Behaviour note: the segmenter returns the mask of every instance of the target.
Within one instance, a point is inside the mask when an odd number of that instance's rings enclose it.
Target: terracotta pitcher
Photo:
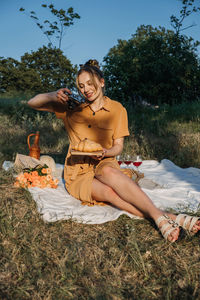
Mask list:
[[[38,130],[35,134],[33,133],[29,135],[28,134],[27,141],[29,149],[29,156],[33,157],[37,159],[41,158],[40,157],[40,153],[39,140],[40,134],[39,136],[39,132]],[[30,144],[30,138],[31,136],[35,136],[34,142],[32,146]]]

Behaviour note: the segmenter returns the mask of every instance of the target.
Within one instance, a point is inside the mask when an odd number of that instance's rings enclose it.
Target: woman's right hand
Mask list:
[[[56,97],[58,102],[64,104],[69,100],[69,98],[67,94],[71,94],[71,91],[69,89],[65,88],[63,88],[59,89],[56,93]]]

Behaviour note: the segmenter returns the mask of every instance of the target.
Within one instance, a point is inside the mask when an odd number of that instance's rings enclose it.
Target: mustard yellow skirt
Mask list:
[[[65,185],[67,190],[72,196],[82,201],[83,206],[85,204],[91,206],[96,205],[107,205],[102,202],[98,202],[92,199],[91,193],[93,180],[96,174],[100,175],[103,168],[105,165],[121,170],[117,161],[114,157],[105,158],[100,161],[95,160],[90,157],[86,156],[70,156],[66,158],[64,173]]]

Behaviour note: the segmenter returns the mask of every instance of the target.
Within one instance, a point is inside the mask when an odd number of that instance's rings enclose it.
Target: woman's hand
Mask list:
[[[65,88],[63,88],[59,89],[56,93],[56,97],[58,102],[64,104],[69,100],[69,98],[67,94],[71,94],[71,91],[69,89]]]
[[[101,161],[99,160],[102,160],[105,156],[107,151],[108,150],[104,148],[102,154],[103,155],[93,156],[92,157],[93,159]]]
[[[107,149],[103,148],[103,152],[102,155],[98,156],[92,156],[93,159],[97,160],[101,160],[105,157],[113,157],[118,155],[122,152],[123,148],[124,138],[122,137],[123,138],[116,139],[114,140],[113,145],[110,149]]]

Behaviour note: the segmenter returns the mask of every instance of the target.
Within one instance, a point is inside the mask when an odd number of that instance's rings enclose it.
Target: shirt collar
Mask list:
[[[110,112],[111,108],[111,103],[110,98],[109,98],[106,96],[104,96],[104,100],[105,100],[103,107],[100,109],[103,109],[109,112]],[[82,106],[83,109],[89,106],[91,104],[87,103],[83,103]]]

